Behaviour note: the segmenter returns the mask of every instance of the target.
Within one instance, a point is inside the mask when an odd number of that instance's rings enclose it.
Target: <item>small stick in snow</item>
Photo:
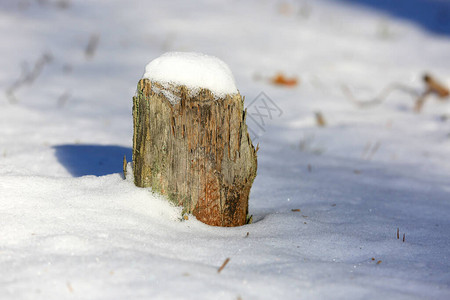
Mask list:
[[[378,141],[377,141],[372,148],[371,152],[369,154],[366,158],[366,160],[370,160],[374,155],[376,153],[380,146],[380,142]]]
[[[71,4],[70,0],[61,0],[55,3],[55,7],[56,7],[63,10],[64,9],[65,9],[69,8]]]
[[[46,6],[49,5],[62,10],[65,9],[69,8],[71,4],[71,0],[61,0],[53,2],[49,2],[48,0],[37,0],[38,4],[42,6]]]
[[[72,94],[68,91],[66,91],[58,97],[57,104],[58,107],[61,108],[66,104],[71,95]]]
[[[319,111],[317,112],[315,112],[315,117],[317,126],[320,127],[324,127],[326,126],[326,122],[321,112]]]
[[[299,209],[291,209],[292,212],[301,212],[301,210]]]
[[[246,220],[246,224],[252,224],[253,222],[253,215],[247,215]]]
[[[405,232],[403,235],[403,242],[405,242]]]
[[[95,54],[96,50],[97,49],[100,37],[99,34],[92,34],[89,39],[88,43],[85,49],[85,57],[88,59],[92,58]]]
[[[366,156],[371,147],[371,142],[367,142],[367,143],[364,148],[362,153],[361,157],[363,160]]]
[[[124,155],[123,160],[123,171],[124,179],[126,179],[127,173],[127,164],[126,155]]]
[[[230,258],[226,258],[225,260],[218,270],[218,274],[219,273],[223,270],[230,260]]]
[[[70,293],[73,293],[73,289],[70,283],[71,282],[67,282],[67,287]]]
[[[399,228],[397,228],[397,239],[399,239]]]

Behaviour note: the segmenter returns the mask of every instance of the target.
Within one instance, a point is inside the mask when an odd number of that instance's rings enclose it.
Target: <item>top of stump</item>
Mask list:
[[[213,56],[192,52],[168,52],[147,64],[143,77],[162,84],[183,85],[193,90],[200,89],[209,89],[217,98],[224,98],[229,95],[238,93],[232,73],[228,66],[221,60]]]

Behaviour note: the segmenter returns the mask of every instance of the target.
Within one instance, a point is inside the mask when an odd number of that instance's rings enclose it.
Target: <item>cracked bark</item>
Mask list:
[[[184,86],[163,86],[156,82],[152,82],[147,79],[141,79],[138,84],[137,93],[133,100],[133,120],[134,126],[133,149],[133,170],[136,185],[140,187],[150,187],[155,191],[168,197],[170,201],[177,205],[183,205],[185,213],[192,213],[199,220],[207,224],[217,226],[238,226],[246,224],[249,193],[257,171],[257,155],[248,133],[246,122],[246,113],[243,109],[243,100],[239,94],[230,95],[218,100],[208,89],[201,89],[195,94]],[[169,99],[174,97],[180,100],[172,105]]]

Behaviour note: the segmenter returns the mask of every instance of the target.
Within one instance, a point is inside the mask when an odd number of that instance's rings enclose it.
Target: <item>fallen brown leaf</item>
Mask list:
[[[271,82],[276,85],[279,85],[292,87],[297,85],[298,84],[298,80],[296,77],[288,78],[284,75],[281,73],[279,73],[271,79]]]

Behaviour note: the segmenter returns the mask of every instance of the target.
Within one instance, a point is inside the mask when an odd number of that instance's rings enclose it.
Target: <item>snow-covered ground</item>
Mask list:
[[[422,75],[426,70],[450,86],[450,36],[433,32],[414,18],[393,19],[384,11],[353,5],[351,1],[205,1],[118,1],[20,0],[0,2],[0,255],[0,299],[450,299],[450,101],[441,102],[431,96],[420,115],[412,112],[413,98],[408,94],[394,91],[381,105],[361,110],[350,101],[341,87],[346,86],[360,99],[369,99],[394,82],[422,90]],[[132,131],[131,100],[146,64],[166,51],[195,51],[217,56],[229,65],[250,112],[265,103],[275,103],[278,112],[260,128],[249,124],[259,135],[258,174],[251,192],[250,211],[255,223],[237,228],[212,228],[193,219],[181,222],[179,209],[120,176],[123,154],[131,160]],[[299,80],[295,87],[275,86],[269,80],[279,72]],[[321,112],[328,126],[317,127],[314,113]],[[448,22],[449,2],[441,1],[444,12],[438,16]],[[227,257],[231,259],[221,272],[217,271]],[[411,6],[426,1],[413,0]],[[262,91],[266,94],[252,102]]]

